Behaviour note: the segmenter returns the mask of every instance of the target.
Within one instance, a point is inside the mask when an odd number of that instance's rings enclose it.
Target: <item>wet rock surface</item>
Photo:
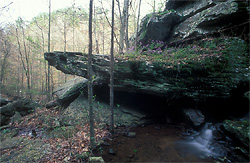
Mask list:
[[[186,118],[187,124],[188,122],[190,123],[191,121],[191,125],[195,126],[193,127],[198,127],[203,123],[205,122],[205,117],[200,110],[194,109],[185,109],[184,110],[183,109],[184,115]]]

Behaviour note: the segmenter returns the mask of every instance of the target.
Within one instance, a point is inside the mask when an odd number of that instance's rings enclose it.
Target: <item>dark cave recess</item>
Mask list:
[[[193,99],[189,97],[176,98],[151,95],[142,93],[134,92],[114,91],[114,97],[115,99],[114,104],[115,106],[119,105],[128,107],[132,109],[135,109],[147,115],[147,117],[155,121],[162,123],[166,123],[167,121],[173,123],[178,123],[183,122],[184,119],[182,110],[188,108],[199,109],[205,116],[206,121],[211,122],[220,122],[226,119],[230,119],[241,118],[249,113],[249,103],[248,99],[243,97],[243,92],[247,89],[243,84],[242,88],[233,91],[231,97],[226,99],[218,98],[208,98],[207,100],[198,102]],[[94,95],[96,95],[96,100],[109,104],[109,94],[110,90],[108,85],[104,85],[100,86],[94,86]]]

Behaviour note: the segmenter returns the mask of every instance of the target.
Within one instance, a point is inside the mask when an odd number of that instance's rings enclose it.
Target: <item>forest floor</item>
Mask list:
[[[39,162],[60,162],[64,161],[69,162],[85,162],[91,154],[91,151],[89,147],[89,125],[87,124],[83,126],[79,125],[73,127],[63,126],[56,126],[52,120],[59,116],[59,111],[52,109],[38,108],[35,112],[26,116],[22,117],[22,122],[14,124],[10,124],[4,129],[0,131],[1,137],[1,144],[0,151],[1,155],[0,159],[1,161],[20,162],[34,161]],[[95,130],[95,135],[97,144],[100,144],[100,141],[111,136],[108,130],[104,128],[99,128],[97,123],[96,125]],[[44,148],[40,152],[40,156],[37,155],[38,148]],[[33,158],[25,158],[26,155],[33,156]],[[7,137],[14,131],[16,131],[11,137]],[[16,145],[9,146],[9,141]],[[29,143],[30,144],[37,144],[34,146],[30,147]],[[16,140],[21,141],[16,144]],[[48,148],[44,149],[45,144]],[[29,153],[24,153],[25,150]],[[34,154],[34,150],[37,152]]]
[[[49,117],[53,117],[53,119],[59,116],[59,111],[54,109],[38,108],[35,112],[23,117],[21,123],[10,124],[8,128],[1,130],[0,135],[12,133],[11,131],[18,131],[10,137],[1,136],[2,141],[0,150],[1,154],[0,160],[4,162],[25,162],[29,161],[42,162],[87,162],[90,156],[101,156],[107,162],[170,162],[174,161],[183,162],[198,162],[211,161],[211,159],[199,157],[200,155],[187,148],[189,147],[177,142],[183,140],[181,134],[182,132],[179,126],[168,126],[161,124],[155,124],[137,127],[116,127],[114,136],[112,137],[107,127],[100,127],[100,124],[96,124],[95,135],[97,144],[97,148],[93,151],[90,150],[89,137],[89,125],[87,124],[83,126],[79,125],[73,127],[73,128],[65,126],[56,126]],[[128,136],[129,133],[135,133],[131,136]]]
[[[100,127],[100,124],[96,124],[95,135],[97,144],[97,148],[93,151],[90,150],[89,137],[89,125],[87,124],[83,126],[79,125],[73,127],[73,128],[66,126],[56,126],[49,117],[53,117],[53,119],[59,116],[59,110],[40,108],[33,113],[23,117],[21,123],[11,124],[5,130],[1,130],[1,133],[8,133],[13,130],[19,131],[11,138],[5,138],[0,149],[1,155],[0,160],[4,162],[28,162],[32,161],[37,162],[88,162],[89,156],[101,156],[107,162],[189,162],[209,162],[214,161],[207,157],[203,157],[199,152],[195,151],[188,146],[182,143],[183,139],[181,135],[182,132],[180,126],[172,126],[160,124],[154,124],[136,127],[116,127],[114,136],[112,137],[107,127]],[[128,136],[130,133],[134,133],[134,135]],[[5,148],[6,141],[8,145]]]

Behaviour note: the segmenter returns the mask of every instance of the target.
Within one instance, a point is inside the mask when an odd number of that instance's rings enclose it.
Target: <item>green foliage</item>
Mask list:
[[[164,10],[165,6],[165,0],[162,1],[162,0],[159,2],[158,3],[158,7],[157,12],[162,12]]]
[[[220,72],[234,69],[242,63],[246,66],[248,61],[242,57],[239,56],[249,55],[247,45],[244,41],[237,38],[229,38],[208,38],[194,43],[181,48],[177,48],[169,47],[165,46],[164,42],[152,40],[148,45],[144,45],[140,42],[137,48],[134,47],[128,48],[125,56],[118,56],[121,58],[125,58],[129,60],[138,60],[145,61],[148,63],[161,63],[160,65],[166,68],[178,68],[178,70],[184,66],[188,65],[191,66],[197,66],[205,68],[208,71],[216,71]]]
[[[10,130],[11,129],[7,129],[3,130],[3,132],[4,134],[9,132]]]
[[[173,9],[170,10],[163,11],[159,11],[156,16],[161,16],[169,13],[173,13],[177,12]]]
[[[89,158],[90,154],[89,152],[84,152],[80,154],[78,153],[75,154],[75,155],[78,160],[85,160]]]

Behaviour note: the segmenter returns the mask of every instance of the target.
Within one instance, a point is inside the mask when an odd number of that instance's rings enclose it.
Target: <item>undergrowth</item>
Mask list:
[[[124,55],[117,56],[118,59],[123,59],[131,61],[144,61],[150,64],[155,63],[159,63],[166,68],[173,68],[177,66],[179,67],[187,65],[196,64],[198,63],[206,68],[209,68],[219,66],[218,68],[225,68],[229,63],[229,58],[247,53],[247,49],[246,44],[242,43],[242,40],[236,38],[225,37],[221,38],[206,38],[202,40],[194,42],[193,44],[182,46],[184,47],[168,47],[164,42],[156,40],[152,40],[152,41],[145,45],[139,43],[138,47],[131,47],[127,49]]]

